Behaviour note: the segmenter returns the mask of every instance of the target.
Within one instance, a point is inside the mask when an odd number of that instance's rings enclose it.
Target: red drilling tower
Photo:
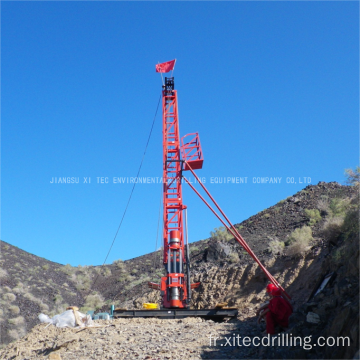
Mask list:
[[[195,133],[186,136],[191,136],[191,140],[184,144],[184,137],[180,141],[177,96],[177,92],[174,88],[174,77],[166,78],[162,91],[163,123],[163,243],[164,247],[163,260],[167,275],[161,278],[161,284],[148,283],[150,287],[161,290],[162,300],[162,307],[167,308],[182,308],[189,307],[191,289],[196,288],[200,283],[190,284],[190,271],[189,256],[187,243],[186,226],[184,231],[184,213],[186,219],[186,207],[183,203],[182,194],[182,171],[189,169],[183,167],[183,161],[186,160],[192,164],[192,169],[201,169],[203,160],[198,135]]]
[[[161,288],[163,299],[163,307],[168,308],[182,308],[186,306],[187,292],[186,280],[184,274],[184,269],[186,262],[184,240],[183,211],[185,207],[182,200],[182,187],[181,185],[182,167],[180,155],[180,144],[177,99],[177,92],[174,88],[174,78],[165,78],[165,82],[162,93],[163,117],[163,225],[164,263],[166,267],[167,276],[162,278],[161,283]]]

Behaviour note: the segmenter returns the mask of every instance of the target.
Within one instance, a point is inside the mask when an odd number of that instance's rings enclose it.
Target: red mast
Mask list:
[[[164,223],[163,233],[164,255],[164,263],[166,271],[166,276],[161,279],[161,288],[163,299],[163,307],[168,308],[186,308],[187,290],[186,283],[190,280],[185,278],[184,271],[186,264],[183,224],[183,210],[187,207],[183,205],[182,196],[182,186],[181,182],[182,172],[182,166],[180,154],[180,143],[177,100],[177,92],[174,88],[174,78],[165,78],[165,84],[162,91],[163,119],[163,219]]]
[[[198,287],[200,283],[190,284],[190,270],[189,255],[186,230],[184,231],[183,215],[185,211],[185,220],[186,218],[186,207],[183,203],[182,194],[182,171],[190,170],[186,164],[183,169],[184,159],[191,165],[192,169],[201,169],[203,161],[200,143],[197,133],[190,134],[183,137],[180,142],[177,97],[177,92],[174,88],[174,77],[166,78],[162,91],[163,119],[163,246],[163,261],[166,272],[166,276],[161,278],[161,284],[156,284],[149,281],[149,287],[156,289],[161,290],[162,302],[162,308],[184,308],[189,307],[191,289]],[[184,138],[189,137],[192,139],[184,144]]]

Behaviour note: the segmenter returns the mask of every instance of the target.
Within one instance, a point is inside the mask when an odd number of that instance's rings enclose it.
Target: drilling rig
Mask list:
[[[213,319],[220,319],[237,316],[238,310],[234,308],[215,307],[214,309],[190,309],[191,290],[199,287],[200,283],[190,284],[190,263],[187,227],[187,207],[183,204],[182,191],[182,179],[186,182],[209,208],[234,238],[251,256],[272,283],[278,287],[286,298],[291,299],[285,291],[259,260],[199,179],[194,170],[201,169],[204,161],[198,133],[191,133],[180,138],[179,127],[177,94],[174,83],[174,77],[165,77],[162,87],[162,124],[163,146],[163,263],[166,273],[161,279],[160,285],[149,281],[148,286],[161,292],[161,309],[143,310],[133,310],[115,309],[113,313],[114,317],[146,317],[179,318],[194,316]],[[189,170],[220,212],[223,218],[219,215],[195,188],[187,178],[183,176],[183,172]],[[172,71],[175,65],[175,60],[156,65],[156,71],[162,73]]]
[[[177,93],[174,87],[174,77],[166,78],[162,91],[162,99],[163,119],[162,123],[163,143],[163,260],[167,276],[161,277],[161,284],[149,283],[150,287],[161,291],[163,308],[190,308],[191,290],[198,287],[200,283],[190,284],[190,270],[189,249],[187,235],[187,224],[186,207],[183,203],[182,192],[182,171],[188,170],[183,165],[185,159],[195,169],[201,169],[203,162],[203,158],[199,138],[197,133],[185,135],[180,141],[178,112]]]

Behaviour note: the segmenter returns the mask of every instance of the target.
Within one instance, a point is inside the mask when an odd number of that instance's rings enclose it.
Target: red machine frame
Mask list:
[[[163,261],[166,271],[166,276],[161,278],[161,284],[149,283],[149,287],[161,290],[163,308],[185,308],[189,307],[191,289],[196,288],[200,283],[190,285],[189,260],[188,248],[185,247],[185,240],[183,214],[187,207],[183,204],[182,193],[182,171],[187,169],[182,168],[183,161],[181,158],[180,153],[197,169],[201,168],[203,161],[199,139],[197,134],[188,134],[196,136],[191,141],[185,144],[182,137],[182,148],[180,143],[177,97],[177,92],[174,88],[174,78],[165,78],[165,84],[162,91],[163,123],[163,242],[164,246],[163,253]]]
[[[291,298],[255,255],[202,183],[193,170],[202,168],[203,162],[203,157],[199,137],[197,133],[188,134],[182,138],[180,145],[177,97],[177,93],[174,87],[174,78],[165,78],[165,84],[162,91],[163,119],[163,233],[163,242],[164,246],[163,261],[167,275],[161,278],[161,284],[149,283],[150,288],[161,290],[163,308],[177,308],[181,309],[190,307],[191,289],[198,287],[201,283],[190,284],[190,266],[187,233],[185,244],[184,239],[183,212],[186,220],[186,207],[183,203],[182,194],[182,171],[190,170],[225,219],[226,223],[207,202],[184,176],[184,180],[195,192],[218,218],[239,243],[259,265],[261,269],[272,283],[281,289],[283,295],[290,300]],[[187,142],[183,141],[187,137],[191,139]]]

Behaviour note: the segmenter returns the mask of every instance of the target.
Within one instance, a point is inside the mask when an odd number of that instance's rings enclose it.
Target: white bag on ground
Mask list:
[[[76,325],[75,316],[73,310],[68,310],[60,314],[56,315],[52,318],[44,314],[40,314],[38,317],[41,323],[49,323],[61,328],[64,327],[75,327]],[[76,311],[78,319],[80,320],[80,326],[82,327],[89,326],[93,326],[93,322],[90,315],[86,315],[77,311]]]

